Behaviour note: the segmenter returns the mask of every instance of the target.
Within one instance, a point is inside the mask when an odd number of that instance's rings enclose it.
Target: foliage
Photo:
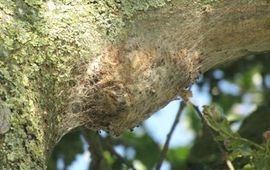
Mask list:
[[[209,127],[215,132],[214,136],[217,142],[222,142],[227,151],[225,157],[226,156],[228,160],[233,161],[237,160],[239,158],[247,160],[246,164],[241,165],[241,167],[236,168],[252,167],[254,169],[267,169],[270,165],[269,148],[270,140],[267,140],[265,144],[261,146],[255,143],[250,140],[243,138],[237,133],[235,133],[231,130],[229,122],[226,118],[223,118],[220,112],[213,106],[210,107],[206,106],[203,112],[203,117]],[[261,159],[263,161],[257,161]]]

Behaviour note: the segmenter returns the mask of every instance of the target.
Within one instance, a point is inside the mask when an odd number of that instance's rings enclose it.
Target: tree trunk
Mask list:
[[[0,169],[45,169],[47,160],[54,146],[64,134],[79,126],[83,126],[96,130],[103,129],[115,134],[119,134],[125,129],[134,127],[179,94],[185,99],[189,93],[184,89],[192,84],[200,74],[220,64],[230,62],[240,57],[266,52],[270,49],[270,7],[268,0],[218,0],[211,3],[206,0],[196,0],[192,1],[176,0],[123,1],[119,0],[59,1],[24,0],[12,1],[0,0],[0,98]]]

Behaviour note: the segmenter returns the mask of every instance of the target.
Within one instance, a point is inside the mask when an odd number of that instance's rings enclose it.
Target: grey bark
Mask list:
[[[67,3],[59,1],[8,1],[0,0],[0,7],[0,56],[0,93],[3,106],[8,106],[11,113],[5,114],[1,110],[0,121],[4,122],[0,127],[0,169],[44,169],[53,147],[62,136],[78,126],[84,126],[94,130],[103,129],[115,134],[119,134],[124,130],[135,126],[163,106],[170,100],[179,95],[186,99],[190,95],[184,88],[192,84],[200,74],[218,65],[233,61],[241,57],[269,51],[270,47],[270,13],[268,1],[260,0],[249,1],[237,0],[217,1],[211,4],[201,0],[193,1],[167,1],[163,0],[149,1],[115,1],[111,0],[82,2],[74,1]],[[5,118],[9,114],[9,121]],[[7,123],[10,127],[7,132]]]

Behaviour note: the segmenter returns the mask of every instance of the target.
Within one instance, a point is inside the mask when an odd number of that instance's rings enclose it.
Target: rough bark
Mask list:
[[[82,126],[97,130],[103,129],[115,134],[119,134],[125,129],[134,127],[176,96],[180,95],[185,98],[190,94],[184,89],[195,81],[199,74],[217,65],[232,61],[240,57],[261,53],[270,50],[270,19],[269,0],[222,0],[218,1],[196,0],[191,1],[179,0],[123,1],[119,0],[89,1],[50,1],[24,0],[12,1],[0,0],[0,96],[0,169],[45,169],[46,161],[54,146],[61,137],[75,127]]]

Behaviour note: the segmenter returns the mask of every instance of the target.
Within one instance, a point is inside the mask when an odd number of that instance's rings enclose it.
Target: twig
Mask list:
[[[206,128],[206,129],[212,137],[214,139],[215,139],[215,134],[214,136],[215,131],[212,130],[208,125],[206,121],[203,116],[203,113],[199,110],[198,106],[197,106],[190,102],[190,103],[195,110],[198,115],[201,119]],[[227,153],[225,151],[218,141],[214,140],[216,142],[218,147],[222,154],[223,154]]]
[[[235,170],[235,169],[231,161],[227,159],[226,161],[227,167],[228,165],[229,170]]]
[[[106,150],[108,150],[111,154],[116,156],[116,157],[121,163],[126,165],[129,169],[136,170],[134,166],[133,166],[131,162],[124,158],[119,154],[116,152],[112,146],[112,145],[105,141],[102,142],[104,142],[103,145],[105,146]]]
[[[174,121],[172,126],[168,134],[167,135],[167,136],[164,146],[162,150],[158,161],[156,166],[156,170],[160,170],[161,167],[164,159],[165,159],[168,149],[170,140],[171,140],[172,135],[175,129],[177,124],[179,121],[180,116],[184,108],[185,104],[183,101],[182,101],[180,105]]]
[[[87,132],[83,131],[83,135],[90,141],[87,142],[90,142],[89,146],[89,151],[91,152],[92,158],[91,169],[101,169],[105,167],[105,169],[111,169],[107,163],[102,153],[105,150],[109,151],[111,155],[114,155],[122,164],[126,165],[129,169],[134,170],[136,170],[132,164],[128,160],[124,158],[116,152],[110,143],[111,139],[110,138],[106,139],[103,139],[100,135],[93,132]]]
[[[234,170],[234,168],[232,162],[226,158],[226,154],[227,156],[226,152],[223,147],[219,142],[215,140],[215,131],[210,128],[207,123],[203,116],[203,113],[199,110],[198,106],[197,106],[190,102],[190,103],[195,110],[197,114],[198,114],[206,128],[206,129],[212,137],[217,145],[219,150],[220,150],[221,154],[224,156],[227,167],[228,165],[229,170]]]
[[[110,170],[111,169],[108,164],[106,160],[103,155],[104,148],[103,148],[100,137],[96,134],[93,132],[89,132],[83,131],[83,135],[86,137],[87,141],[89,144],[89,150],[91,153],[91,158],[92,160],[90,165],[90,169],[106,169]]]
[[[264,150],[265,149],[261,146],[252,141],[248,140],[244,138],[235,137],[230,135],[230,137],[234,139],[239,140],[252,146],[260,150]],[[207,126],[208,128],[211,132],[213,137],[214,137],[214,134],[213,134],[215,131],[209,127],[204,118],[202,113],[201,112],[198,108],[198,107],[191,103],[191,104],[196,111],[198,113],[204,124],[206,124],[206,128]],[[227,135],[229,135],[228,132]],[[226,133],[225,131],[224,133]]]

